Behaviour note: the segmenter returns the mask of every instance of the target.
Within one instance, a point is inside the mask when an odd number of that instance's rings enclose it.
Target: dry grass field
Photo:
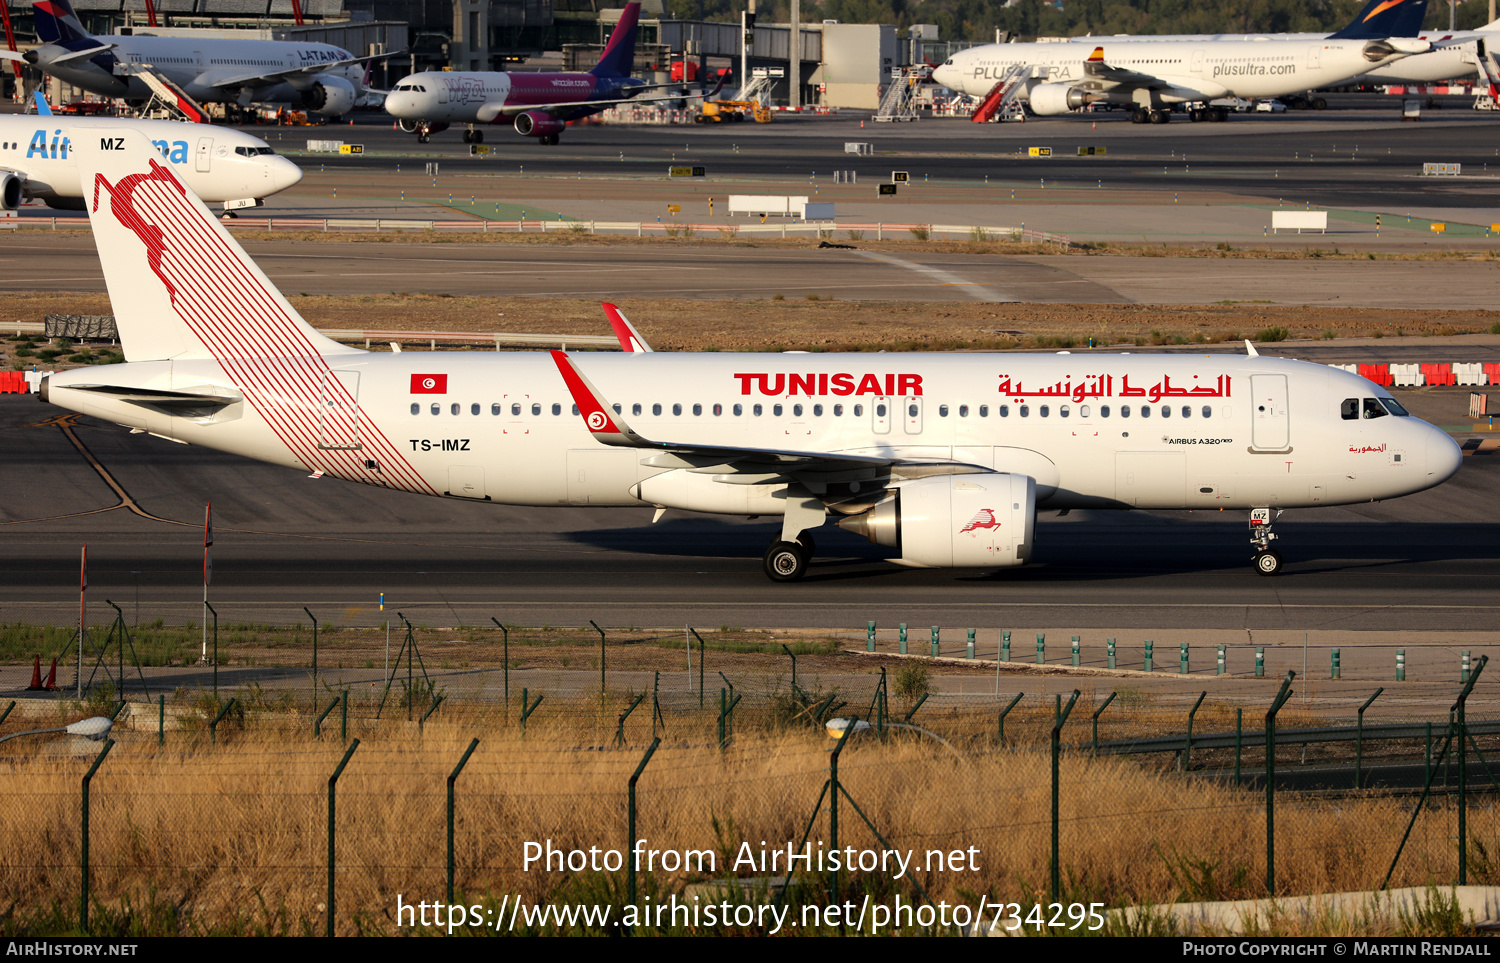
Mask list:
[[[473,737],[480,743],[456,783],[456,896],[487,922],[507,906],[613,905],[617,920],[627,897],[624,872],[526,867],[526,844],[550,842],[558,850],[627,852],[627,787],[650,738],[645,719],[633,719],[625,747],[613,747],[616,708],[551,698],[524,733],[500,707],[445,710],[422,730],[404,721],[351,720],[350,736],[361,741],[337,784],[337,930],[343,934],[397,934],[397,905],[445,900],[446,781]],[[125,732],[92,781],[92,916],[94,933],[322,934],[326,924],[328,781],[343,753],[334,725],[316,742],[303,715],[253,711],[209,739],[200,727],[169,733],[161,750],[153,733]],[[891,848],[913,853],[910,872],[855,871],[840,880],[845,899],[959,904],[1048,902],[1051,757],[1044,751],[995,748],[992,711],[933,719],[953,747],[913,738],[851,740],[840,762],[841,784]],[[637,836],[658,855],[641,875],[638,901],[703,898],[761,904],[770,872],[735,859],[797,844],[810,824],[814,849],[831,846],[828,803],[816,804],[828,774],[830,739],[774,703],[740,711],[728,750],[717,747],[714,713],[678,713],[639,782]],[[1097,901],[1112,907],[1184,900],[1255,898],[1265,894],[1264,794],[1073,750],[1062,757],[1060,827],[1064,903]],[[98,746],[70,758],[24,754],[13,741],[3,756],[10,796],[0,813],[0,831],[20,856],[0,864],[0,931],[31,936],[65,932],[76,924],[80,861],[79,784]],[[1376,796],[1323,799],[1285,794],[1278,801],[1277,891],[1284,895],[1374,889],[1386,872],[1410,811],[1411,799]],[[1421,817],[1392,885],[1449,884],[1457,874],[1451,806]],[[1452,921],[1323,920],[1314,931],[1445,932]],[[841,801],[839,847],[885,849],[847,801]],[[802,873],[787,900],[796,907],[828,903],[828,875]],[[504,932],[609,932],[609,926],[526,922],[524,915]],[[1500,882],[1492,844],[1470,856],[1470,882]],[[1471,807],[1470,838],[1493,841],[1500,830],[1493,807]],[[638,927],[640,933],[750,933],[754,925]],[[928,853],[973,853],[958,865],[927,865]],[[697,864],[679,864],[666,853],[700,852]],[[1034,738],[1043,718],[1016,720]]]

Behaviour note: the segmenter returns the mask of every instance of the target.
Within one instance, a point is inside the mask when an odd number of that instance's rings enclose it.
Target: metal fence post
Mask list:
[[[1004,726],[1006,717],[1009,713],[1020,701],[1024,697],[1024,692],[1019,692],[1005,708],[1000,711],[998,718],[998,737],[1000,747],[1004,747],[1006,742]]]
[[[600,659],[601,697],[606,691],[606,664],[605,633],[593,620],[589,620],[591,624],[600,635]]]
[[[313,704],[316,707],[318,692],[318,632],[319,624],[317,619],[305,606],[303,611],[308,614],[313,626],[312,667],[312,682]]]
[[[1149,672],[1153,671],[1153,643],[1150,639],[1144,642],[1144,671]]]
[[[1051,902],[1057,902],[1060,894],[1060,835],[1059,831],[1060,765],[1060,736],[1062,728],[1080,695],[1080,690],[1074,689],[1065,709],[1060,709],[1056,715],[1056,720],[1051,733],[1051,868]],[[1059,694],[1057,701],[1060,708],[1061,702]]]
[[[628,787],[628,822],[627,843],[630,854],[630,869],[628,881],[628,893],[627,906],[636,906],[637,886],[636,879],[638,871],[636,836],[636,784],[660,744],[661,740],[658,736],[653,741],[644,754],[639,764],[629,780]]]
[[[1009,662],[1011,659],[1011,632],[1007,630],[1002,633],[1001,662]]]
[[[1194,721],[1196,713],[1207,695],[1206,689],[1200,695],[1189,713],[1186,738],[1180,771],[1187,772],[1190,768],[1190,759]]]
[[[503,649],[502,653],[503,665],[504,697],[504,703],[508,708],[509,698],[509,672],[508,643],[508,628],[492,616],[492,621],[501,629],[503,638]]]
[[[1354,789],[1362,789],[1362,741],[1363,715],[1368,708],[1383,691],[1383,687],[1379,687],[1365,703],[1361,705],[1357,711],[1356,752]]]
[[[80,930],[87,935],[89,929],[88,916],[90,876],[90,782],[105,758],[115,745],[115,740],[108,740],[83,778],[81,784],[81,877]]]
[[[1275,699],[1265,717],[1266,785],[1266,837],[1267,859],[1266,881],[1268,896],[1275,897],[1274,854],[1274,779],[1275,729],[1276,715],[1291,695],[1290,686],[1295,676],[1294,670],[1288,672]]]
[[[335,935],[335,904],[336,890],[335,881],[336,859],[336,783],[359,744],[359,740],[355,739],[349,746],[335,771],[328,779],[327,832],[327,898],[326,936],[330,938]]]
[[[1106,699],[1093,714],[1092,719],[1092,735],[1091,758],[1097,757],[1098,729],[1099,717],[1108,706],[1117,696],[1117,692],[1113,690]]]
[[[473,738],[456,766],[447,778],[447,900],[450,906],[455,903],[455,786],[457,779],[479,743],[479,738]]]

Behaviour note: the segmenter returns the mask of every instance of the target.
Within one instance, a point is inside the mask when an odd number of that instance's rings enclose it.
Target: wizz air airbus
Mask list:
[[[90,188],[90,217],[128,363],[54,373],[41,382],[42,400],[139,431],[370,485],[450,498],[527,505],[649,506],[734,515],[781,515],[782,531],[764,555],[765,572],[778,582],[802,577],[814,550],[812,533],[829,520],[894,550],[903,566],[999,568],[1023,564],[1034,550],[1037,510],[1081,508],[1248,508],[1256,570],[1270,576],[1282,568],[1271,524],[1282,509],[1380,500],[1427,489],[1451,477],[1462,462],[1459,447],[1442,431],[1413,417],[1383,388],[1334,368],[1266,357],[1084,354],[670,354],[654,352],[618,312],[609,311],[624,353],[372,353],[331,342],[304,321],[179,178],[138,135],[126,135],[124,151],[84,137],[74,147]]]
[[[626,5],[596,67],[585,73],[557,72],[543,73],[439,71],[414,74],[403,79],[386,98],[385,107],[407,133],[416,133],[420,142],[456,123],[467,125],[463,135],[464,143],[482,143],[485,133],[475,125],[511,124],[520,135],[535,138],[539,144],[556,145],[568,121],[591,115],[623,102],[640,103],[685,99],[680,93],[656,97],[637,97],[642,92],[659,87],[630,76],[633,69],[640,2],[632,2]]]
[[[265,197],[295,185],[304,176],[297,164],[279,155],[262,139],[232,128],[203,126],[170,121],[99,118],[86,120],[87,131],[79,131],[73,118],[47,115],[0,115],[0,210],[13,211],[28,200],[37,199],[54,209],[85,210],[85,189],[78,166],[75,142],[81,136],[112,142],[127,131],[139,133],[152,142],[163,160],[202,200],[220,202],[230,212],[260,206]]]
[[[1319,40],[1237,40],[1116,42],[1106,39],[1053,43],[991,44],[960,51],[933,72],[934,82],[968,95],[982,98],[1004,83],[1021,83],[1033,113],[1058,116],[1098,103],[1130,106],[1133,123],[1169,123],[1172,105],[1203,103],[1223,97],[1270,98],[1336,85],[1415,54],[1424,54],[1441,44],[1411,36],[1391,35],[1399,26],[1372,35],[1370,25],[1358,19],[1343,31]],[[1385,0],[1366,8],[1365,19],[1400,18],[1399,25],[1420,24],[1427,0]],[[1202,107],[1192,118],[1222,122],[1228,116],[1222,107]]]
[[[351,110],[362,93],[367,62],[380,57],[356,57],[348,51],[330,44],[305,42],[116,35],[102,38],[87,33],[68,0],[37,0],[32,4],[41,45],[22,55],[0,50],[0,58],[20,59],[68,83],[97,94],[137,101],[150,99],[151,89],[128,71],[135,65],[145,65],[175,83],[197,102],[236,103],[243,107],[257,102],[292,103],[327,117],[339,117]]]

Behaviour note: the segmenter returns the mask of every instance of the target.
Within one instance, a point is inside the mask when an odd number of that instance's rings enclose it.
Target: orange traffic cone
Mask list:
[[[47,691],[56,691],[56,683],[57,660],[54,656],[46,681],[42,687]]]
[[[40,671],[40,657],[39,654],[34,657],[33,677],[30,685],[28,686],[27,691],[37,691],[42,689],[42,683]]]

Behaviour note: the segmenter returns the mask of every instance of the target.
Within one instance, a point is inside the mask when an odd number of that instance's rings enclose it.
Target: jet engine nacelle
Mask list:
[[[1027,475],[1002,473],[975,473],[924,478],[905,484],[865,512],[839,520],[838,526],[865,536],[873,542],[901,551],[896,563],[916,567],[1000,567],[1021,565],[1030,558],[1034,540],[1036,491],[1035,479]]]
[[[303,93],[303,103],[310,110],[321,115],[331,117],[339,117],[347,113],[353,108],[357,98],[357,94],[352,84],[344,78],[335,76],[323,76]]]
[[[24,199],[24,178],[14,173],[6,172],[0,175],[0,208],[9,211],[16,210],[22,203]]]
[[[515,130],[523,136],[538,137],[543,137],[561,133],[566,127],[564,122],[542,111],[527,111],[516,116],[514,123]]]
[[[1030,90],[1029,99],[1031,110],[1038,115],[1059,115],[1078,110],[1087,105],[1088,101],[1086,92],[1081,88],[1065,84],[1054,83],[1038,85]]]

